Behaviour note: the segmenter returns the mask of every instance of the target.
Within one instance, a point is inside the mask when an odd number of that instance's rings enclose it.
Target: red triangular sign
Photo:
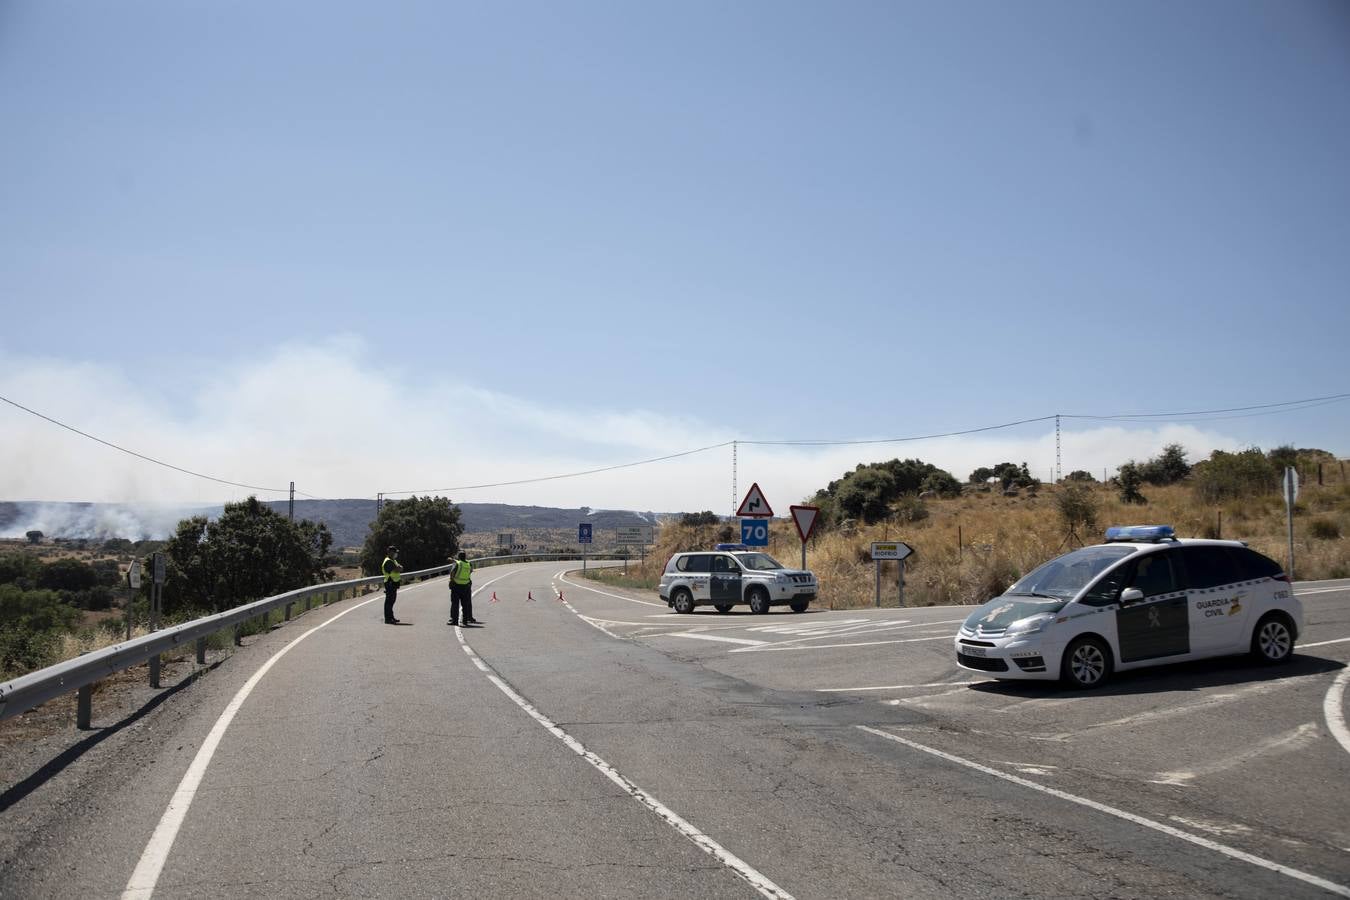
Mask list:
[[[818,507],[794,505],[790,507],[791,514],[802,542],[805,543],[811,536],[820,511]]]
[[[755,483],[750,488],[736,513],[737,517],[770,517],[774,515],[759,485]]]

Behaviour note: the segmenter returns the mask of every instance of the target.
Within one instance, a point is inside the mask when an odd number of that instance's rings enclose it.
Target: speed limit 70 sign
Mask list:
[[[741,543],[747,546],[768,546],[769,521],[765,519],[741,519]]]

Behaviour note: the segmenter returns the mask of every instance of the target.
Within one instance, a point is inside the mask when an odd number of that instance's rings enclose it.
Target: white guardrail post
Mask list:
[[[0,684],[0,720],[12,718],[46,701],[73,691],[77,692],[77,728],[89,729],[92,716],[92,687],[102,679],[148,660],[158,661],[160,654],[195,643],[197,664],[205,664],[206,642],[211,635],[232,628],[236,645],[241,643],[243,624],[260,616],[265,626],[273,609],[284,608],[289,621],[291,605],[303,600],[308,612],[315,594],[322,594],[323,605],[327,605],[334,591],[339,601],[350,588],[354,599],[365,587],[379,586],[384,578],[376,576],[304,587],[154,632],[35,671]],[[525,554],[487,557],[470,560],[476,564],[575,558],[575,554]],[[448,572],[452,566],[446,565],[404,574],[409,580],[433,578]]]

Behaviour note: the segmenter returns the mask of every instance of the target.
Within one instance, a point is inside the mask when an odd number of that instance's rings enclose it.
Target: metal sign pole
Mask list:
[[[1288,566],[1287,575],[1291,585],[1295,579],[1295,559],[1293,513],[1293,507],[1298,495],[1299,482],[1296,470],[1292,467],[1286,467],[1284,477],[1284,498],[1286,503],[1288,542]]]
[[[876,559],[875,564],[875,607],[880,608],[881,590],[881,561]]]
[[[905,560],[901,558],[898,562],[898,605],[903,608],[905,604],[904,599],[905,571]]]

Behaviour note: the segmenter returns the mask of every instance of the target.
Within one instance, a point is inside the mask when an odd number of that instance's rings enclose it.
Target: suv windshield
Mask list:
[[[746,554],[738,554],[736,558],[746,569],[759,571],[783,569],[782,565],[769,555],[762,553],[748,553]]]
[[[1082,548],[1043,564],[1018,581],[1006,591],[1004,595],[1036,596],[1066,600],[1074,596],[1106,569],[1119,560],[1134,553],[1137,548],[1132,546],[1115,545]]]

